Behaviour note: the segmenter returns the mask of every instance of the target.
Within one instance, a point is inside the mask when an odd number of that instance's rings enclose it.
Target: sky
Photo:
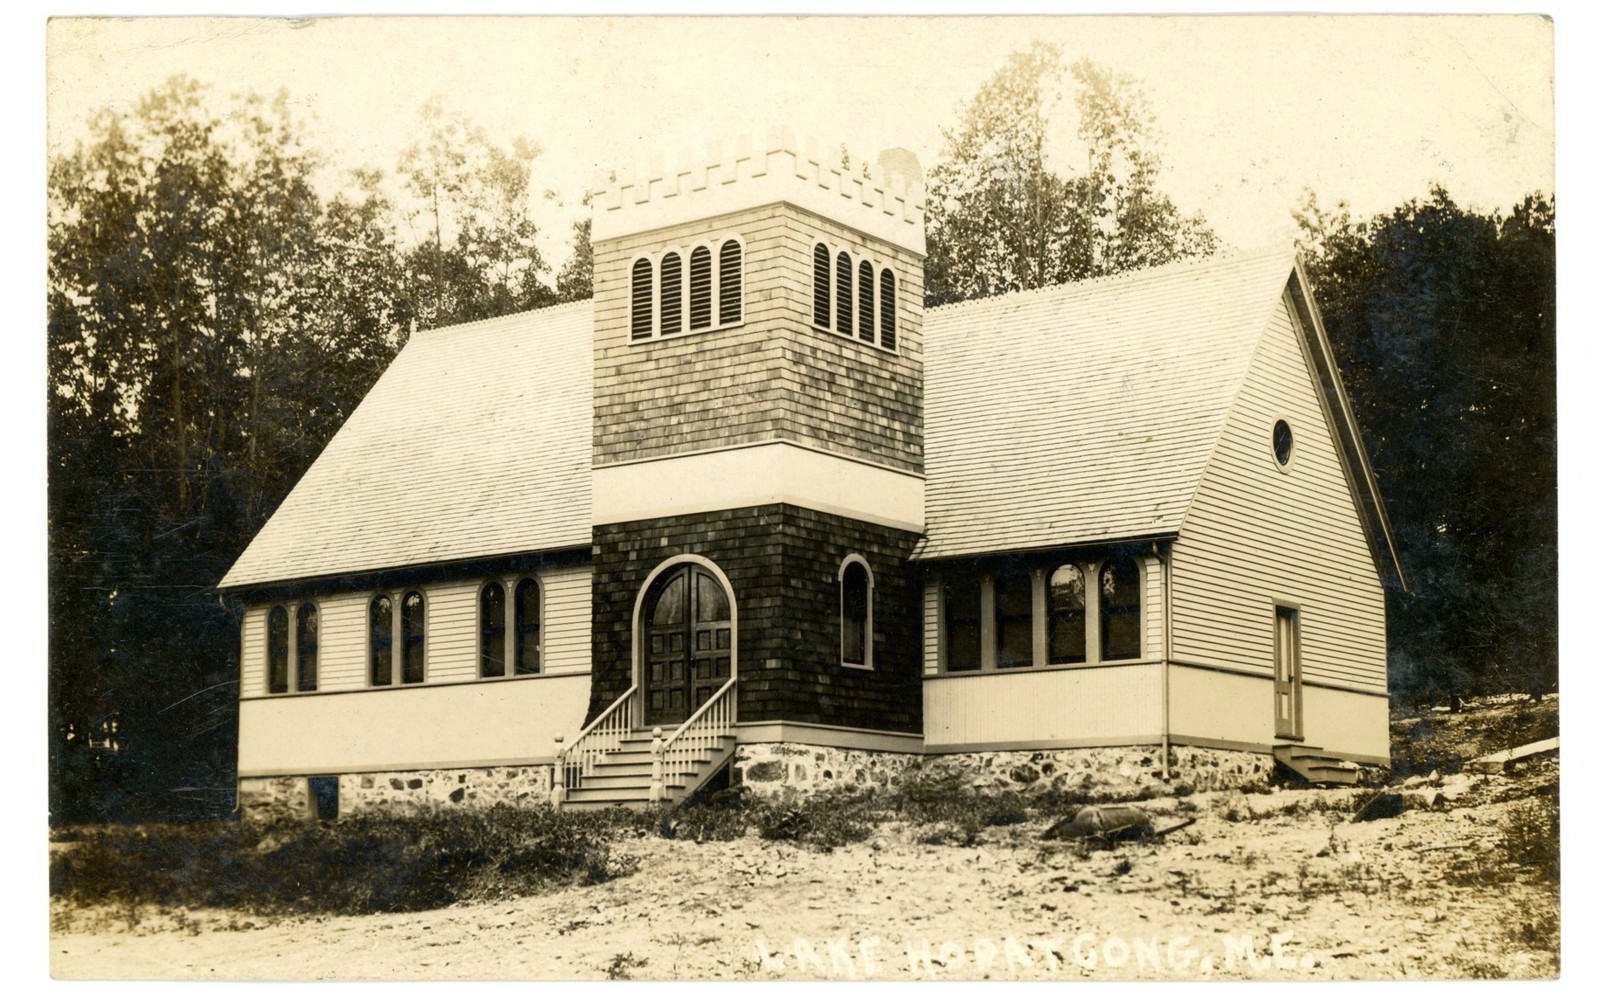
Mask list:
[[[1440,183],[1466,206],[1507,209],[1531,191],[1554,192],[1553,32],[1549,19],[1521,16],[765,17],[352,17],[304,20],[249,18],[57,19],[47,29],[48,148],[60,154],[86,135],[89,116],[100,109],[130,110],[140,95],[178,72],[212,84],[220,93],[285,91],[310,124],[311,142],[342,165],[393,168],[418,131],[418,110],[435,95],[506,143],[520,134],[543,147],[533,179],[567,206],[546,228],[558,266],[572,216],[596,169],[610,169],[718,139],[728,141],[781,123],[871,159],[884,147],[907,146],[929,168],[943,152],[942,130],[956,123],[960,107],[1012,52],[1039,40],[1060,44],[1066,63],[1085,57],[1136,79],[1150,101],[1166,171],[1161,184],[1184,212],[1202,211],[1225,245],[1243,248],[1280,243],[1293,235],[1292,211],[1308,188],[1325,204],[1347,199],[1357,216],[1386,211]],[[1080,160],[1070,99],[1060,108],[1051,142],[1063,172]]]

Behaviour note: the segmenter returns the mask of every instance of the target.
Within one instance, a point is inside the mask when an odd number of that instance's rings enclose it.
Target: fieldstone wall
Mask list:
[[[756,743],[739,746],[735,755],[730,784],[747,787],[754,798],[770,800],[796,800],[822,791],[837,790],[852,792],[892,786],[908,770],[922,759],[919,755],[887,753],[796,743]]]
[[[1013,790],[1027,795],[1047,791],[1068,791],[1083,795],[1084,800],[1109,801],[1265,786],[1275,767],[1271,754],[1174,745],[1169,779],[1163,781],[1160,746],[1126,746],[1118,747],[947,754],[925,758],[925,773],[944,768],[969,778],[976,790]]]
[[[510,767],[349,774],[339,775],[339,816],[376,811],[411,812],[426,808],[483,808],[498,804],[527,805],[549,801],[553,773],[551,766],[514,766]],[[297,777],[247,778],[239,780],[241,815],[248,819],[312,817],[308,777]]]

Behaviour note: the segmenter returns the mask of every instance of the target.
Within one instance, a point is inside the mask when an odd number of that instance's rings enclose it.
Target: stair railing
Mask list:
[[[581,786],[584,778],[607,755],[619,750],[632,728],[632,706],[629,702],[637,690],[637,685],[632,685],[587,726],[576,735],[570,744],[563,745],[562,737],[556,736],[555,763],[552,778],[551,804],[560,808],[570,790]]]
[[[658,733],[652,741],[652,777],[650,801],[665,800],[668,788],[679,785],[695,772],[696,763],[709,757],[722,746],[725,737],[732,735],[736,716],[736,679],[729,679],[668,738],[662,739]]]

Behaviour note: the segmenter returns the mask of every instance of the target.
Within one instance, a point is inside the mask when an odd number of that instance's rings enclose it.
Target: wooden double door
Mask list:
[[[730,602],[719,580],[706,568],[690,563],[667,572],[656,579],[647,593],[641,618],[642,632],[645,722],[652,725],[681,723],[715,693],[732,675],[732,627]]]

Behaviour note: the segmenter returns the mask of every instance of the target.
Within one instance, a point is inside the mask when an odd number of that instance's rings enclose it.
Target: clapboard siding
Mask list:
[[[923,602],[923,638],[924,672],[927,676],[939,673],[939,643],[940,605],[939,598],[940,586],[939,581],[931,577],[924,581]]]
[[[748,443],[787,440],[914,472],[922,469],[921,368],[921,259],[914,254],[867,238],[845,226],[787,204],[779,204],[595,243],[596,286],[609,286],[595,295],[594,462],[596,466]],[[642,255],[657,260],[666,249],[686,249],[699,241],[715,242],[735,233],[745,242],[743,323],[734,326],[637,344],[631,342],[631,264]],[[811,250],[818,240],[896,272],[898,348],[892,353],[813,326]]]
[[[1374,690],[1386,690],[1385,612],[1379,576],[1287,296],[1274,313],[1187,514],[1173,553],[1173,650],[1176,659],[1261,671],[1272,670],[1275,601],[1300,607],[1304,676]],[[1295,438],[1290,470],[1280,471],[1271,449],[1272,429],[1278,418],[1288,419]]]
[[[478,680],[478,597],[485,580],[507,581],[508,590],[522,575],[486,575],[483,580],[418,585],[426,600],[425,685],[457,683]],[[544,593],[542,628],[544,674],[582,673],[590,668],[592,568],[587,565],[546,570],[536,574]],[[330,595],[316,600],[320,613],[319,693],[358,690],[368,688],[368,608],[373,595],[387,593],[397,598],[407,589],[397,588]],[[241,697],[265,697],[265,617],[271,604],[247,609],[242,628]]]
[[[1021,745],[1055,742],[1070,743],[1152,736],[1161,733],[1161,665],[1156,663],[1121,664],[972,676],[947,676],[924,680],[924,741],[927,746]]]

